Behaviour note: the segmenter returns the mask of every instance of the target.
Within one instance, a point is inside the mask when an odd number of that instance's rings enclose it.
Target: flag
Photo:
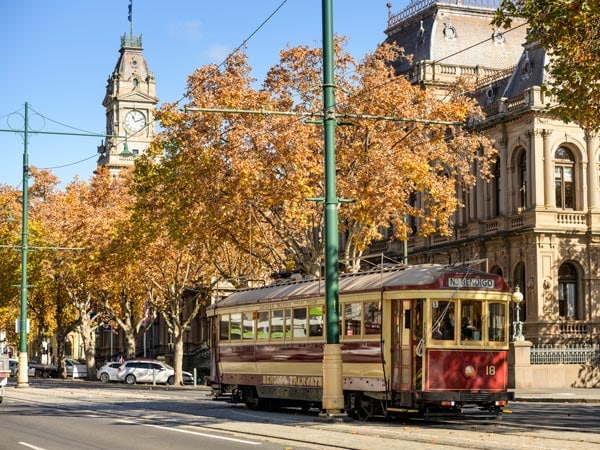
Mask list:
[[[132,0],[129,0],[128,11],[128,18],[129,22],[132,22]]]

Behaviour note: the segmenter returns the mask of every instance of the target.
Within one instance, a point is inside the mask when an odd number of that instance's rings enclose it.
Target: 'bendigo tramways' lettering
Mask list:
[[[276,385],[291,386],[314,387],[322,387],[322,377],[310,376],[296,376],[274,375],[263,375],[262,380],[262,385]]]
[[[472,287],[490,289],[495,289],[495,280],[488,278],[474,278],[452,277],[448,277],[448,286],[460,288],[461,287]]]

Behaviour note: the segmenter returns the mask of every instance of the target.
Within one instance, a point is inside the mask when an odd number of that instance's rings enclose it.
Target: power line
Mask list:
[[[242,41],[242,43],[231,52],[224,59],[217,67],[218,69],[225,64],[229,58],[239,51],[267,22],[281,9],[288,0],[283,0],[271,14],[251,33],[247,38]],[[175,102],[177,104],[186,97],[183,95],[180,99]]]

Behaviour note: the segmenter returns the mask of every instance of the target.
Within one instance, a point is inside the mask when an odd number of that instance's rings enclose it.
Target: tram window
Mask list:
[[[306,329],[307,309],[305,308],[293,308],[293,338],[305,338],[307,335]]]
[[[361,336],[361,303],[350,303],[344,305],[344,325],[343,329],[344,335],[349,336]]]
[[[269,325],[269,311],[262,311],[258,315],[257,339],[268,339],[269,337],[270,326]]]
[[[381,311],[379,302],[369,302],[364,304],[364,319],[365,335],[380,334],[381,330]]]
[[[324,316],[323,313],[323,306],[315,306],[309,308],[309,337],[319,337],[323,335]]]
[[[285,309],[284,333],[284,336],[288,338],[292,336],[292,329],[291,331],[292,325],[292,319],[291,321],[292,314],[292,310],[290,309]]]
[[[489,341],[504,341],[506,333],[506,305],[499,303],[489,303],[489,322],[488,326],[489,334]]]
[[[221,341],[225,341],[229,340],[229,315],[220,315],[219,328],[219,338]]]
[[[461,340],[472,340],[476,341],[481,340],[481,302],[477,301],[463,301],[461,305]]]
[[[451,301],[432,301],[432,337],[436,340],[455,340],[455,302]]]
[[[254,339],[254,333],[255,323],[253,317],[252,312],[244,312],[242,318],[243,318],[242,325],[242,335],[243,339],[248,340]]]
[[[241,325],[242,313],[235,313],[230,315],[230,340],[240,340],[242,335],[242,323]]]
[[[271,338],[282,338],[284,335],[284,319],[283,310],[273,310],[271,320]]]

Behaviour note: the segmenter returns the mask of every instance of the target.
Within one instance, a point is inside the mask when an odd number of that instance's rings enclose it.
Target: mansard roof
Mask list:
[[[397,14],[389,16],[386,42],[394,42],[405,49],[405,54],[413,56],[413,64],[421,60],[432,61],[442,61],[446,64],[452,64],[460,66],[480,66],[496,69],[504,69],[515,64],[519,57],[526,34],[524,19],[515,19],[511,31],[499,30],[490,25],[495,10],[500,4],[500,0],[412,0],[408,7]],[[411,67],[406,59],[398,62],[397,68],[399,72],[407,72]]]

